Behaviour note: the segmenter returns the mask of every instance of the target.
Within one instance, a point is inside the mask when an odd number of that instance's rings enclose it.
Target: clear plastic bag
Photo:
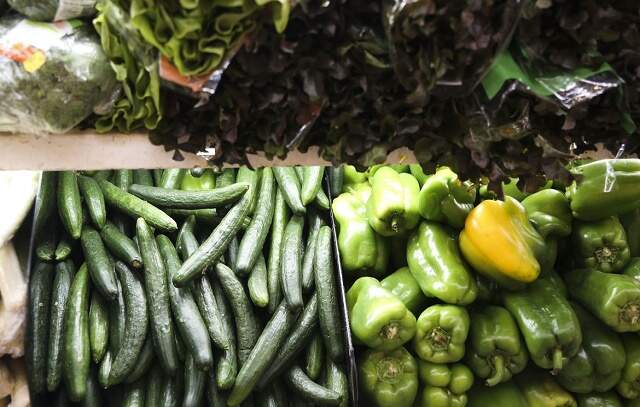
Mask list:
[[[60,21],[80,17],[87,17],[95,15],[95,10],[96,0],[8,0],[9,5],[17,11],[31,19],[42,21]]]
[[[96,36],[90,27],[79,21],[73,20],[55,23],[40,23],[16,17],[0,18],[0,132],[49,133],[64,133],[75,127],[93,113],[106,113],[111,109],[120,92],[120,87]]]

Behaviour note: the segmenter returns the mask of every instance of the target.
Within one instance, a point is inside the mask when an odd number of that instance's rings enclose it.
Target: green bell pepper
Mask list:
[[[409,173],[409,165],[405,164],[377,164],[369,167],[365,173],[368,179],[371,180],[379,169],[386,167],[392,169],[398,173]]]
[[[631,257],[640,257],[640,209],[636,209],[632,211],[621,215],[620,216],[620,220],[625,229],[627,240],[629,246],[630,252]]]
[[[488,407],[492,406],[501,407],[530,407],[524,396],[513,380],[492,387],[488,387],[482,384],[476,383],[468,394],[469,402],[468,407]]]
[[[631,257],[625,231],[622,225],[617,217],[613,216],[596,221],[589,222],[575,221],[572,238],[576,263],[580,266],[599,271],[611,273],[620,271],[624,267]]]
[[[409,170],[411,174],[415,177],[421,187],[426,181],[428,177],[429,179],[429,175],[425,174],[424,170],[420,164],[412,164],[410,165],[409,166]]]
[[[419,377],[424,386],[420,396],[418,398],[416,405],[422,407],[465,407],[468,399],[467,393],[473,385],[474,377],[470,369],[465,365],[458,363],[450,365],[419,361]]]
[[[502,182],[502,191],[504,196],[509,196],[519,201],[523,201],[527,197],[529,196],[529,193],[523,191],[519,188],[517,184],[519,180],[518,178],[510,178],[508,182]]]
[[[611,392],[600,393],[578,394],[575,395],[578,407],[623,407],[621,400],[615,392],[609,391]]]
[[[474,206],[476,198],[476,188],[474,184],[470,182],[462,182],[455,173],[446,167],[440,167],[437,172],[426,180],[420,191],[419,198],[419,207],[421,216],[428,220],[447,223],[451,226],[460,229],[464,226],[465,219]]]
[[[542,368],[558,371],[562,369],[567,359],[574,356],[579,350],[582,339],[582,333],[576,314],[561,290],[551,278],[540,278],[521,291],[504,293],[504,306],[514,317],[524,338],[530,356],[534,363]]]
[[[216,177],[214,173],[211,169],[206,169],[198,176],[194,176],[191,171],[186,171],[182,179],[180,189],[193,191],[196,190],[210,190],[216,188]]]
[[[372,189],[366,184],[362,184],[342,194],[333,200],[332,207],[335,218],[339,226],[338,243],[343,269],[355,276],[364,275],[382,276],[386,273],[389,256],[389,248],[384,238],[376,234],[369,224],[366,213],[366,204]]]
[[[407,266],[406,248],[408,240],[408,236],[397,236],[386,240],[390,242],[389,243],[391,255],[391,264],[393,269],[398,269]]]
[[[550,236],[561,237],[565,237],[571,234],[572,217],[568,199],[562,192],[552,189],[546,189],[535,193],[527,197],[521,202],[527,211],[529,219],[541,236],[546,239]]]
[[[370,225],[379,234],[383,236],[395,236],[404,234],[416,227],[420,218],[418,204],[419,186],[417,180],[409,174],[404,173],[400,174],[388,167],[381,167],[370,181],[372,186],[371,196],[367,203],[367,214]]]
[[[419,285],[407,267],[403,267],[388,276],[381,281],[381,285],[402,301],[409,310],[414,313],[422,311],[425,307],[427,303],[427,298],[423,293]]]
[[[367,176],[365,172],[359,172],[354,165],[344,165],[344,171],[342,192],[348,192],[352,188],[360,184],[367,182]]]
[[[425,361],[436,363],[451,363],[460,361],[465,353],[465,342],[468,335],[470,323],[469,314],[464,307],[453,305],[445,305],[437,304],[429,307],[421,313],[418,319],[413,345],[415,351],[419,358]]]
[[[394,350],[413,338],[416,331],[416,318],[399,299],[381,285],[379,281],[371,277],[360,277],[347,292],[348,312],[351,324],[351,329],[355,339],[371,348],[382,350]]]
[[[640,163],[640,159],[606,159],[580,165],[569,170],[577,179],[567,190],[567,195],[571,202],[571,209],[575,218],[586,221],[593,221],[628,212],[640,207]]]
[[[458,245],[457,237],[455,231],[447,226],[427,221],[423,221],[410,237],[407,245],[406,254],[408,265],[411,273],[420,286],[425,295],[435,297],[447,303],[467,305],[473,302],[477,295],[477,288],[474,276],[462,257]]]
[[[629,276],[633,278],[640,283],[640,257],[632,257],[622,272],[623,275],[625,275]]]
[[[626,357],[625,365],[622,372],[622,377],[616,388],[617,392],[623,397],[629,399],[636,399],[640,398],[640,336],[633,334],[622,335],[622,340],[624,345]]]
[[[570,296],[587,309],[600,320],[617,332],[635,332],[640,331],[640,283],[632,277],[621,274],[606,273],[585,269],[578,269],[565,273],[564,277]]]
[[[572,395],[558,384],[549,373],[535,368],[529,368],[515,378],[518,385],[528,403],[529,407],[577,407],[577,403]]]
[[[571,303],[578,317],[583,333],[581,348],[578,353],[568,360],[564,367],[557,375],[559,383],[566,389],[575,393],[587,393],[595,391],[600,392],[611,390],[619,382],[625,362],[625,353],[623,344],[618,335],[603,324],[578,304]]]
[[[513,375],[520,373],[526,367],[528,360],[528,353],[521,337],[515,320],[505,308],[497,306],[485,306],[485,307],[472,311],[470,317],[471,322],[470,335],[466,357],[467,363],[478,377],[486,380],[486,386],[493,386],[511,379]]]
[[[382,351],[366,350],[359,360],[358,365],[360,388],[364,399],[373,405],[379,407],[412,407],[418,391],[418,365],[413,356],[403,346],[387,352]]]

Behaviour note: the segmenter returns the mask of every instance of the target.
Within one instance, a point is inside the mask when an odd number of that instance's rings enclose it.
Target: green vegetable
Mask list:
[[[422,187],[419,194],[419,210],[422,217],[428,220],[438,222],[444,222],[455,228],[460,229],[464,226],[464,222],[469,212],[473,209],[476,197],[476,186],[469,182],[462,182],[455,173],[446,167],[440,167],[434,175],[430,176],[421,183]]]
[[[99,364],[105,355],[107,349],[109,334],[109,320],[108,307],[105,301],[99,293],[94,291],[91,296],[91,301],[89,315],[89,329],[91,349],[92,359],[95,364]]]
[[[55,260],[60,262],[68,259],[71,254],[73,249],[72,245],[73,243],[70,237],[67,233],[63,233],[59,240],[55,250],[54,255]]]
[[[344,166],[340,166],[336,167],[328,167],[329,173],[330,187],[330,191],[332,196],[336,197],[342,192],[344,180]]]
[[[141,380],[137,381],[137,382],[125,385],[123,390],[123,394],[122,407],[143,407],[145,404],[145,380]]]
[[[318,380],[323,368],[325,356],[324,347],[322,337],[315,335],[307,346],[304,369],[305,372],[311,380]]]
[[[609,217],[597,221],[587,222],[575,221],[572,239],[573,237],[574,256],[579,266],[603,272],[618,272],[624,267],[630,258],[630,252],[626,237],[625,230],[617,217]]]
[[[316,250],[318,235],[320,228],[324,225],[324,221],[319,212],[313,207],[307,214],[307,221],[309,225],[307,228],[306,244],[304,250],[304,255],[302,263],[302,286],[305,293],[309,292],[313,288],[314,282],[314,266],[316,254]]]
[[[59,174],[57,195],[58,199],[58,209],[61,221],[68,233],[75,239],[79,239],[82,229],[82,208],[80,192],[77,179],[77,175],[71,171],[64,171]]]
[[[413,343],[416,353],[422,360],[437,363],[448,363],[460,361],[465,353],[465,344],[469,331],[470,321],[468,312],[465,308],[454,305],[442,305],[438,304],[426,308],[418,318],[416,326],[416,334],[413,339]]]
[[[530,407],[562,406],[571,407],[577,407],[577,403],[571,394],[560,386],[553,378],[550,374],[541,370],[533,368],[529,368],[524,372],[516,377],[516,381],[524,397],[527,401]]]
[[[90,226],[85,226],[82,231],[81,242],[88,269],[93,284],[106,299],[111,300],[117,295],[116,279],[115,274],[114,265],[109,256],[98,232]]]
[[[621,336],[623,342],[626,358],[624,367],[622,371],[622,377],[616,387],[617,392],[623,397],[629,399],[635,399],[640,398],[640,337],[634,334],[627,334]]]
[[[330,359],[328,359],[326,369],[326,386],[327,388],[336,392],[342,397],[342,401],[339,407],[345,407],[349,406],[349,385],[347,376],[342,368]]]
[[[415,178],[408,174],[400,174],[388,167],[384,167],[376,172],[371,182],[372,187],[371,196],[367,203],[367,217],[372,228],[379,234],[383,236],[395,236],[400,235],[416,227],[420,218],[418,201],[419,185]]]
[[[342,396],[334,391],[320,385],[311,380],[297,364],[289,370],[286,375],[286,378],[291,387],[301,396],[308,402],[316,403],[329,406],[338,406],[342,401]]]
[[[98,229],[102,229],[106,221],[106,209],[103,194],[96,180],[90,177],[82,176],[78,176],[78,184],[92,221]]]
[[[605,393],[600,393],[578,394],[575,395],[578,407],[623,407],[622,403],[618,397],[615,392],[607,392]]]
[[[292,310],[298,310],[303,306],[302,287],[302,260],[304,217],[295,214],[289,221],[284,231],[281,250],[281,282],[283,295]]]
[[[314,200],[321,189],[324,172],[324,167],[320,166],[305,166],[303,169],[303,179],[301,183],[301,198],[303,205],[307,205]]]
[[[249,277],[247,284],[250,296],[254,305],[262,308],[267,306],[269,302],[267,275],[267,268],[266,263],[262,254],[260,254],[256,263]]]
[[[630,212],[620,215],[620,220],[625,229],[627,240],[629,246],[630,252],[631,257],[636,257],[640,256],[640,207]]]
[[[138,269],[142,268],[143,262],[137,246],[135,242],[119,230],[115,225],[110,222],[107,222],[100,232],[102,240],[110,253],[134,269]]]
[[[419,361],[419,376],[421,381],[424,385],[421,394],[418,398],[418,405],[423,407],[436,406],[458,406],[462,407],[466,406],[468,397],[466,393],[471,389],[474,381],[474,376],[470,369],[465,365],[458,363],[450,365],[445,365],[422,361]]]
[[[427,300],[418,283],[411,273],[408,267],[404,267],[397,270],[380,281],[382,286],[403,302],[408,309],[414,313],[421,312],[426,306]]]
[[[392,351],[378,351],[369,349],[362,354],[358,362],[358,369],[360,384],[360,389],[365,400],[379,407],[412,407],[418,391],[418,364],[412,355],[402,346]]]
[[[25,356],[30,390],[35,394],[44,393],[47,388],[47,353],[49,337],[50,306],[54,277],[53,265],[41,262],[36,262],[30,276],[26,327]]]
[[[188,355],[184,367],[184,396],[182,404],[183,407],[196,407],[200,406],[204,395],[206,375],[205,371],[198,369],[194,359],[191,355]]]
[[[149,186],[133,184],[129,187],[128,191],[132,194],[151,204],[161,207],[165,207],[181,209],[192,209],[213,208],[222,207],[237,201],[244,195],[249,188],[248,184],[244,183],[237,183],[226,187],[209,190],[196,190],[190,191]]]
[[[89,312],[89,273],[87,267],[83,264],[74,277],[69,294],[68,303],[65,314],[65,321],[63,365],[63,372],[69,397],[73,401],[80,401],[85,397],[87,390],[87,382],[90,369],[90,348],[88,316]]]
[[[494,405],[497,406],[522,407],[530,407],[530,406],[522,393],[513,380],[496,385],[493,387],[488,387],[483,384],[477,384],[468,392],[469,407],[482,407]]]
[[[306,211],[301,199],[300,192],[301,185],[295,170],[293,167],[274,167],[273,170],[274,175],[285,200],[293,213],[297,215],[304,215]]]
[[[153,340],[151,335],[147,335],[144,344],[136,361],[134,369],[130,372],[125,381],[125,383],[132,383],[137,381],[145,375],[149,370],[154,360]]]
[[[527,212],[529,219],[538,231],[542,237],[546,238],[550,236],[559,237],[565,237],[571,235],[572,217],[568,200],[562,192],[552,189],[545,189],[527,197],[521,202]]]
[[[274,212],[270,235],[269,253],[267,263],[268,292],[269,298],[268,310],[271,315],[283,297],[280,278],[281,275],[282,241],[289,216],[288,211],[288,206],[280,189],[277,188],[274,207]]]
[[[225,296],[225,292],[220,283],[215,278],[212,282],[213,293],[219,310],[224,331],[230,340],[226,342],[226,346],[221,357],[218,361],[218,366],[216,374],[216,378],[217,386],[221,389],[228,389],[232,387],[234,383],[238,368],[237,347],[236,348],[235,319],[231,307]]]

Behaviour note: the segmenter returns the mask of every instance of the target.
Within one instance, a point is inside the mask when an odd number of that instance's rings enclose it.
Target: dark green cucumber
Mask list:
[[[260,252],[258,259],[251,272],[247,285],[251,300],[256,306],[262,308],[267,306],[269,302],[267,274],[267,268],[264,256]]]
[[[283,194],[285,200],[295,215],[304,215],[306,211],[305,207],[302,202],[300,194],[300,183],[294,167],[274,167],[273,171],[279,187]]]
[[[92,176],[94,179],[98,180],[102,179],[106,180],[110,180],[111,179],[113,174],[113,170],[100,170],[95,172]]]
[[[329,167],[329,171],[330,191],[332,196],[336,197],[342,193],[342,191],[344,180],[344,167],[343,165],[335,167]]]
[[[220,216],[215,208],[203,209],[180,209],[168,208],[164,211],[170,216],[176,218],[185,219],[192,215],[196,217],[197,222],[215,226],[222,220],[222,216]],[[251,218],[245,217],[242,221],[241,230],[246,230],[251,222]]]
[[[226,403],[230,406],[237,406],[241,404],[254,389],[261,376],[267,369],[272,361],[281,350],[280,347],[285,340],[295,322],[296,314],[289,310],[285,301],[282,301],[260,335],[254,346],[240,370],[237,377],[233,388]]]
[[[217,176],[216,181],[216,187],[221,188],[232,184],[236,182],[236,170],[232,168],[226,168],[228,169],[223,169],[221,173]]]
[[[152,170],[152,172],[153,177],[155,186],[161,186],[161,184],[163,173],[164,171],[161,169],[156,169]]]
[[[71,260],[56,264],[54,281],[51,294],[48,348],[47,379],[47,390],[52,393],[57,389],[61,381],[62,375],[64,339],[64,319],[66,307],[72,281],[75,274],[75,266]]]
[[[306,350],[304,371],[313,380],[318,380],[322,371],[324,360],[324,351],[323,340],[320,335],[314,335]]]
[[[107,350],[109,335],[109,314],[108,307],[105,301],[97,291],[93,291],[91,295],[91,301],[89,315],[89,328],[90,340],[92,359],[95,364],[99,364],[103,358]]]
[[[35,236],[39,236],[42,231],[46,229],[50,221],[56,212],[57,202],[56,194],[57,184],[57,172],[50,171],[46,171],[41,174],[40,188],[35,199],[34,211],[35,215],[34,222],[35,227],[34,230]]]
[[[162,407],[176,407],[180,406],[183,396],[184,379],[183,374],[177,374],[172,377],[165,377],[164,383],[164,387],[163,391],[161,395],[159,406]],[[214,404],[216,405],[225,406],[220,404]]]
[[[42,261],[51,261],[55,260],[55,252],[57,248],[59,231],[58,222],[56,217],[50,217],[48,224],[38,233],[36,240],[36,248],[35,252],[38,259]]]
[[[306,243],[302,265],[302,284],[303,290],[306,294],[313,288],[314,282],[314,263],[316,252],[316,243],[318,239],[318,233],[324,222],[316,209],[312,207],[309,211],[307,216],[309,224]]]
[[[163,391],[164,379],[161,369],[151,369],[147,379],[145,398],[145,407],[156,407],[160,405],[160,400],[162,396]]]
[[[184,261],[189,257],[196,251],[199,246],[199,242],[195,236],[195,216],[191,215],[183,223],[180,229],[176,238],[176,247],[181,256]]]
[[[132,185],[134,181],[133,174],[133,170],[121,169],[119,170],[115,170],[113,174],[113,184],[115,185],[124,191],[127,191],[130,185]]]
[[[330,208],[330,204],[329,199],[323,189],[321,188],[318,192],[315,198],[314,202],[316,206],[320,208],[325,210],[329,210]]]
[[[317,193],[316,191],[315,197],[312,200],[318,207],[326,210],[330,209],[329,199],[328,198],[321,187],[321,180],[319,186]],[[306,167],[297,166],[295,169],[302,188],[304,187],[305,176]],[[305,207],[306,205],[311,201],[305,203]],[[302,196],[302,190],[301,192],[301,198]],[[304,198],[303,201],[304,204]]]
[[[272,391],[270,391],[266,393],[263,393],[258,397],[259,399],[258,407],[279,407],[280,405],[275,395]]]
[[[140,269],[143,265],[142,258],[135,242],[123,233],[112,222],[107,222],[99,233],[105,245],[114,256],[126,264],[135,269]]]
[[[153,174],[152,174],[151,170],[141,169],[137,170],[133,170],[133,183],[143,185],[154,186]]]
[[[44,393],[47,388],[47,355],[49,335],[50,308],[54,275],[54,266],[46,263],[36,262],[31,273],[29,288],[25,350],[26,363],[30,390],[34,394]]]
[[[113,361],[112,352],[108,349],[104,356],[99,365],[98,378],[99,383],[103,388],[107,389],[109,386],[108,382],[109,380],[109,375],[111,367],[112,359]]]
[[[74,239],[79,239],[81,234],[83,221],[82,210],[81,197],[76,173],[72,171],[63,171],[59,173],[57,195],[58,210],[62,223],[70,235]]]
[[[274,380],[271,385],[272,391],[277,401],[279,406],[283,406],[283,407],[288,405],[288,397],[287,391],[281,381],[282,380]]]
[[[236,235],[230,241],[225,255],[226,263],[230,268],[236,272],[236,263],[238,258],[239,240],[238,236]]]
[[[222,390],[230,389],[233,386],[238,369],[237,348],[236,343],[235,324],[233,314],[231,307],[226,297],[221,285],[217,279],[212,279],[211,283],[223,326],[226,333],[230,339],[227,343],[227,345],[218,361],[218,365],[216,371],[216,380],[218,387]]]
[[[238,347],[238,357],[241,366],[248,357],[256,342],[260,334],[261,326],[255,314],[250,300],[245,291],[242,283],[231,269],[223,264],[218,263],[215,268],[218,279],[230,304],[234,317],[235,322]]]
[[[277,189],[274,207],[274,214],[271,229],[268,262],[267,266],[268,288],[269,301],[268,308],[269,313],[273,313],[283,297],[282,294],[280,278],[281,272],[281,253],[282,239],[284,234],[284,230],[288,221],[288,206],[280,189]]]
[[[70,237],[67,233],[62,233],[56,247],[54,255],[56,261],[60,262],[68,259],[72,252],[73,248],[73,243]]]
[[[91,279],[94,286],[106,299],[112,300],[117,293],[114,265],[111,261],[100,235],[96,230],[89,226],[85,226],[81,235],[81,244]]]
[[[123,191],[113,184],[105,180],[98,180],[99,184],[103,192],[107,204],[135,218],[142,217],[149,225],[165,231],[173,231],[177,230],[177,225],[174,220],[161,210],[145,201],[127,192]]]
[[[123,398],[121,406],[124,407],[144,407],[145,405],[146,380],[142,379],[134,383],[125,385],[123,391]]]
[[[184,362],[187,354],[187,349],[186,351],[185,346],[180,334],[177,332],[174,338],[177,352],[180,362]]]
[[[258,186],[260,181],[261,174],[260,173],[261,170],[254,170],[244,166],[238,169],[236,177],[236,183],[245,183],[249,184],[249,190],[246,192],[251,195],[251,202],[248,215],[251,215],[255,210],[257,203]]]
[[[297,322],[295,327],[284,343],[281,347],[277,357],[274,359],[269,368],[262,376],[258,385],[260,388],[264,388],[268,385],[289,366],[302,352],[304,348],[316,331],[318,320],[317,312],[318,308],[318,302],[315,293],[310,298]]]
[[[153,362],[155,355],[153,349],[153,341],[151,335],[148,333],[146,338],[142,349],[135,364],[134,369],[130,372],[125,381],[125,383],[132,383],[143,377],[148,371]]]
[[[116,265],[118,277],[122,287],[126,310],[125,334],[121,342],[119,351],[115,355],[112,364],[109,377],[109,384],[112,385],[118,384],[124,381],[129,373],[133,370],[143,347],[147,333],[149,319],[144,287],[138,275],[133,273],[123,262],[117,260]]]
[[[205,240],[195,253],[194,253],[186,260],[173,278],[173,284],[179,287],[183,286],[202,274],[205,269],[215,264],[224,253],[228,245],[240,228],[242,220],[246,217],[250,201],[249,196],[245,195],[225,216],[212,232],[210,236]]]
[[[87,381],[87,389],[86,394],[84,398],[80,404],[83,407],[100,407],[102,404],[102,398],[101,391],[96,378],[96,372],[92,370],[88,376]]]
[[[347,375],[341,367],[335,363],[328,357],[326,363],[326,377],[325,379],[327,388],[336,392],[342,397],[342,402],[338,405],[341,407],[349,407],[349,388]]]
[[[342,401],[342,396],[336,392],[318,384],[308,377],[300,367],[296,365],[291,368],[286,374],[286,378],[290,386],[301,396],[305,399],[307,403],[316,403],[328,406],[338,406]]]
[[[200,312],[189,288],[177,288],[172,284],[168,284],[169,296],[176,324],[179,332],[195,362],[200,370],[208,370],[213,365],[213,357],[207,328],[200,314]],[[176,250],[169,238],[163,235],[159,235],[156,240],[162,256],[164,260],[169,281],[180,267],[180,261]]]
[[[218,208],[238,201],[249,189],[249,185],[245,183],[237,183],[223,188],[217,188],[210,190],[197,190],[191,191],[170,189],[134,184],[129,187],[129,192],[134,195],[154,205],[161,207],[181,209],[189,209]]]
[[[305,166],[303,169],[303,179],[301,187],[301,193],[300,193],[302,202],[305,206],[314,201],[318,193],[321,189],[324,172],[324,167],[320,166]]]
[[[298,310],[303,306],[302,285],[302,237],[304,225],[304,217],[296,215],[289,220],[284,231],[281,249],[281,282],[283,294],[289,306],[293,310]]]
[[[79,176],[78,181],[79,187],[90,217],[94,225],[99,229],[103,227],[106,221],[106,205],[102,191],[96,180],[90,177],[84,176]]]
[[[87,381],[89,373],[91,360],[90,349],[88,316],[89,310],[89,273],[87,268],[84,264],[75,275],[70,290],[65,316],[64,349],[63,361],[64,359],[63,371],[69,398],[73,401],[80,401],[85,397],[87,390]]]
[[[225,396],[218,387],[215,375],[210,371],[207,376],[206,391],[207,389],[207,399],[210,406],[225,406],[227,405]]]
[[[137,236],[144,267],[146,295],[150,312],[151,330],[158,358],[166,373],[172,376],[177,371],[178,360],[175,342],[175,332],[171,315],[168,287],[169,282],[165,265],[152,231],[143,218],[139,218],[136,225]]]
[[[275,194],[276,186],[271,168],[266,167],[262,171],[259,191],[257,191],[257,205],[253,217],[249,226],[245,232],[240,243],[238,253],[238,258],[235,270],[240,276],[246,276],[251,272],[263,250],[263,247],[270,229],[273,218],[275,201]]]
[[[332,252],[332,240],[331,229],[327,226],[323,226],[319,231],[316,248],[315,263],[315,279],[317,295],[323,300],[319,302],[319,313],[320,331],[329,357],[334,361],[338,363],[344,359],[345,351],[342,332],[342,322],[340,316],[338,301],[338,289],[335,276]]]
[[[162,176],[158,186],[162,188],[171,189],[179,189],[186,170],[182,169],[166,169],[162,172]]]
[[[201,278],[194,281],[192,289],[194,297],[209,333],[209,335],[214,345],[219,349],[224,350],[229,349],[230,344],[234,339],[233,335],[228,332],[225,325],[220,311],[215,298],[214,293],[207,276],[202,276]]]
[[[109,345],[108,349],[112,352],[112,361],[116,354],[120,349],[121,344],[125,334],[126,320],[126,305],[122,285],[118,279],[117,282],[117,286],[118,292],[115,299],[109,302]]]
[[[204,397],[207,372],[197,368],[197,364],[192,356],[187,356],[184,371],[184,396],[182,406],[185,407],[199,407]]]

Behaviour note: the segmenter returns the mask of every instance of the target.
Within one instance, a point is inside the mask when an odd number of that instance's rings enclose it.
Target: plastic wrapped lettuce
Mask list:
[[[57,21],[66,20],[79,17],[87,17],[95,14],[95,10],[96,0],[7,0],[10,6],[17,11],[31,19],[42,21]]]
[[[16,17],[0,17],[0,132],[50,133],[63,133],[73,128],[93,113],[102,114],[109,112],[120,91],[120,86],[93,30],[82,22],[74,20],[54,23],[40,23]]]

